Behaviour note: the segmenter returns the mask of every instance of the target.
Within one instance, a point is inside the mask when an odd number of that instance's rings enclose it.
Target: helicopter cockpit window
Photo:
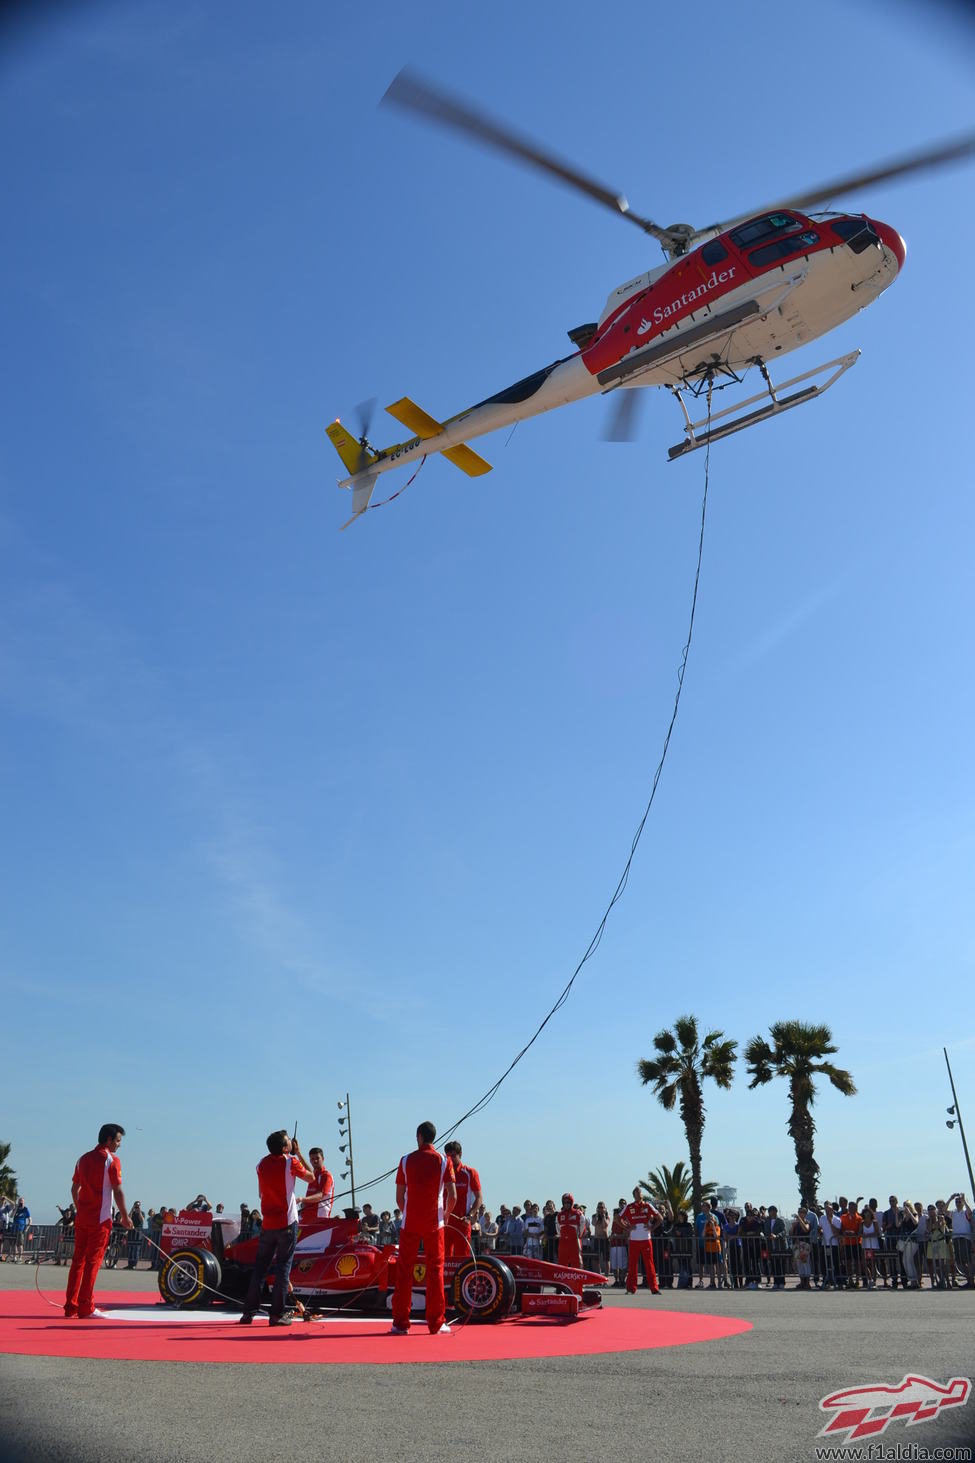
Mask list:
[[[848,246],[854,253],[859,254],[872,245],[879,243],[878,235],[869,220],[862,216],[860,217],[841,217],[830,221],[834,232],[841,238],[845,240]]]
[[[843,239],[847,239],[861,232],[865,226],[865,221],[863,217],[852,217],[831,218],[830,223],[835,233]]]
[[[703,246],[701,253],[702,263],[706,265],[716,265],[728,257],[728,251],[720,240],[712,240]]]
[[[818,234],[814,231],[808,231],[775,240],[751,251],[749,255],[749,262],[752,266],[761,267],[791,255],[805,251],[818,243]]]
[[[775,213],[747,223],[730,234],[731,241],[740,248],[746,247],[772,235],[797,226],[797,221],[793,216],[783,213]]]

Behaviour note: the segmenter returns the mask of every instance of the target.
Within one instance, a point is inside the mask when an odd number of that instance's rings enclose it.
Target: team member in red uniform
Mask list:
[[[417,1149],[401,1158],[396,1178],[396,1201],[403,1214],[396,1267],[391,1334],[404,1336],[409,1331],[413,1275],[421,1241],[426,1272],[426,1323],[431,1334],[451,1333],[445,1321],[445,1301],[443,1284],[444,1222],[453,1207],[456,1195],[452,1160],[432,1146],[437,1133],[433,1122],[422,1122],[417,1129]]]
[[[309,1182],[306,1195],[301,1199],[301,1222],[317,1219],[325,1219],[331,1216],[334,1198],[334,1180],[332,1174],[324,1167],[324,1154],[322,1148],[314,1147],[309,1150],[309,1158],[312,1164],[313,1176]]]
[[[633,1189],[633,1200],[625,1206],[620,1215],[621,1222],[628,1232],[628,1265],[626,1288],[629,1293],[635,1294],[638,1286],[639,1262],[643,1261],[645,1275],[652,1293],[659,1294],[659,1290],[652,1251],[651,1225],[661,1220],[660,1214],[642,1193],[640,1187]]]
[[[582,1267],[581,1237],[584,1231],[585,1219],[582,1210],[577,1207],[571,1192],[562,1195],[562,1208],[556,1217],[559,1240],[558,1251],[558,1263],[563,1266]]]
[[[294,1186],[296,1178],[311,1180],[313,1175],[306,1165],[296,1141],[291,1139],[284,1129],[270,1133],[266,1141],[269,1154],[257,1164],[262,1217],[262,1226],[254,1265],[240,1323],[250,1325],[260,1302],[261,1286],[273,1263],[275,1275],[269,1318],[270,1325],[291,1325],[292,1316],[285,1308],[290,1273],[298,1229],[298,1212]]]
[[[453,1140],[444,1145],[444,1153],[450,1157],[454,1167],[456,1194],[455,1204],[445,1228],[445,1257],[467,1257],[472,1253],[471,1242],[471,1214],[476,1213],[481,1201],[481,1182],[477,1170],[462,1162],[462,1146],[459,1141]]]
[[[111,1237],[113,1197],[124,1229],[132,1228],[121,1186],[121,1167],[116,1155],[125,1131],[119,1124],[104,1124],[99,1131],[97,1146],[79,1159],[75,1167],[72,1185],[72,1200],[76,1207],[74,1251],[67,1284],[64,1307],[65,1317],[86,1319],[93,1314],[93,1295],[96,1278]]]

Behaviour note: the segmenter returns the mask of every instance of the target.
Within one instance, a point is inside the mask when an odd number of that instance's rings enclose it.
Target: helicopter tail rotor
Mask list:
[[[352,472],[362,471],[375,456],[368,443],[368,435],[376,405],[376,398],[372,397],[365,400],[357,405],[353,414],[359,430],[358,434],[359,452],[358,464]]]

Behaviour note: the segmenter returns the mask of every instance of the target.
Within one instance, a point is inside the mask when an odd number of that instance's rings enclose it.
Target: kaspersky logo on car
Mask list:
[[[897,1385],[875,1383],[848,1388],[832,1393],[818,1403],[822,1412],[834,1414],[818,1434],[848,1443],[861,1438],[879,1436],[894,1422],[903,1421],[908,1427],[932,1421],[945,1409],[967,1404],[971,1390],[971,1379],[957,1377],[942,1385],[925,1377],[909,1374]]]

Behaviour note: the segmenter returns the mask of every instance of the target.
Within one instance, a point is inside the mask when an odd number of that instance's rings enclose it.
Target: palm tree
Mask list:
[[[672,1171],[662,1164],[658,1170],[649,1172],[647,1180],[639,1179],[639,1187],[652,1199],[662,1204],[669,1204],[675,1217],[681,1210],[688,1210],[692,1196],[692,1178],[682,1159],[678,1160]],[[712,1199],[716,1191],[716,1185],[709,1181],[702,1184],[700,1197]]]
[[[16,1174],[8,1164],[7,1160],[10,1154],[12,1144],[0,1142],[0,1198],[17,1199],[17,1191]]]
[[[766,1084],[776,1075],[789,1081],[791,1109],[787,1128],[794,1142],[801,1201],[809,1205],[817,1201],[819,1166],[815,1161],[813,1140],[815,1125],[811,1111],[815,1096],[814,1077],[825,1074],[837,1090],[850,1097],[857,1092],[851,1073],[823,1059],[835,1053],[838,1049],[832,1043],[832,1033],[827,1025],[810,1025],[794,1020],[774,1023],[770,1028],[771,1045],[761,1036],[754,1037],[745,1048],[745,1058],[752,1077],[750,1088]]]
[[[643,1085],[653,1084],[655,1094],[666,1111],[672,1111],[678,1098],[690,1156],[694,1213],[699,1213],[703,1191],[701,1177],[701,1145],[706,1113],[701,1090],[703,1079],[710,1078],[722,1089],[731,1087],[737,1044],[734,1040],[724,1039],[722,1031],[711,1031],[699,1042],[697,1021],[694,1016],[685,1015],[678,1018],[672,1031],[664,1029],[655,1035],[653,1041],[657,1054],[654,1059],[641,1059],[636,1066]]]

